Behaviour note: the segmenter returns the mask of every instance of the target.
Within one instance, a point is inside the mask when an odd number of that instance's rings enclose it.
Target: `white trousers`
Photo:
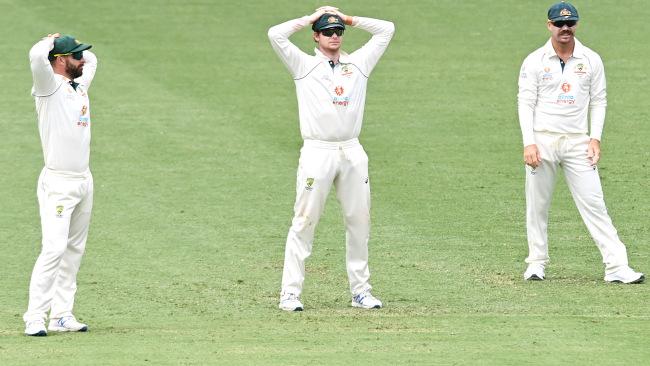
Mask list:
[[[535,170],[526,165],[527,234],[529,249],[529,254],[525,261],[529,263],[538,263],[546,265],[549,261],[547,236],[548,214],[555,185],[558,167],[562,168],[569,188],[582,219],[600,251],[605,265],[606,273],[611,273],[620,267],[628,264],[626,248],[619,238],[606,209],[602,188],[597,168],[590,165],[590,159],[586,156],[590,137],[583,134],[560,134],[536,132],[535,139],[543,162]]]
[[[29,300],[28,309],[23,318],[26,322],[47,318],[47,312],[50,311],[50,318],[58,318],[72,314],[76,288],[76,277],[87,240],[93,200],[93,180],[90,172],[83,176],[62,175],[44,168],[39,178],[37,192],[40,210],[42,233],[42,249],[33,269],[29,290]]]
[[[294,208],[294,216],[287,236],[282,283],[282,292],[301,295],[305,274],[305,260],[311,253],[314,233],[324,208],[332,184],[335,186],[337,197],[342,209],[346,230],[346,265],[351,294],[355,295],[370,289],[368,261],[368,245],[370,226],[370,186],[368,174],[368,156],[357,139],[341,142],[329,142],[310,140],[305,140],[300,156],[296,188],[297,193]]]

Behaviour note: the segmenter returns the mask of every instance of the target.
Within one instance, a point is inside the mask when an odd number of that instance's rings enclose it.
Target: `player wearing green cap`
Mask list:
[[[526,174],[527,232],[529,254],[526,260],[528,267],[524,274],[525,280],[544,280],[545,268],[549,260],[547,235],[548,215],[557,172],[561,168],[582,218],[601,253],[605,267],[604,280],[608,282],[639,283],[644,281],[644,275],[629,268],[626,248],[619,238],[606,209],[597,164],[600,158],[600,147],[607,103],[604,67],[599,55],[574,38],[580,15],[571,3],[562,2],[552,5],[548,11],[547,27],[552,35],[545,45],[532,53],[524,60],[519,77],[518,110],[523,139]]]
[[[311,252],[315,228],[318,223],[330,190],[333,184],[343,211],[346,228],[347,270],[353,306],[366,309],[382,307],[382,303],[370,293],[368,261],[368,246],[370,223],[370,185],[368,175],[368,158],[358,139],[362,125],[368,77],[387,47],[394,32],[394,26],[391,22],[368,18],[347,16],[334,7],[322,7],[312,14],[274,26],[267,32],[272,46],[293,77],[298,98],[300,129],[304,144],[301,151],[297,176],[297,192],[292,223],[287,238],[279,308],[288,311],[299,311],[304,308],[300,300],[305,274],[304,262]],[[363,47],[349,54],[341,50],[346,26],[371,32],[372,37]],[[308,55],[289,41],[290,35],[310,25],[313,31],[313,39],[316,43],[315,55]]]
[[[35,100],[40,135],[44,158],[44,165],[38,181],[37,192],[40,209],[42,236],[42,248],[33,270],[30,283],[28,309],[23,318],[26,324],[25,334],[33,336],[46,336],[45,324],[48,314],[50,319],[48,331],[87,331],[87,325],[77,321],[72,312],[76,288],[76,277],[86,244],[93,200],[93,179],[89,169],[91,126],[88,90],[96,72],[97,60],[94,54],[89,51],[91,45],[80,43],[71,36],[61,36],[57,33],[47,36],[33,46],[29,54],[33,80],[32,94]]]

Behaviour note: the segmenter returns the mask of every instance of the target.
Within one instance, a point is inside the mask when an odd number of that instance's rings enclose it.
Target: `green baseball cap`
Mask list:
[[[63,36],[56,38],[54,42],[54,48],[49,52],[48,57],[50,61],[54,60],[54,57],[62,55],[65,55],[90,49],[93,45],[83,44],[76,40],[73,36],[69,35],[63,35]]]
[[[548,19],[553,22],[556,21],[569,20],[573,20],[578,21],[579,17],[577,9],[571,4],[566,2],[560,2],[551,6],[548,11]]]
[[[312,26],[312,31],[319,32],[325,29],[336,28],[345,29],[345,25],[342,19],[338,15],[334,14],[325,13],[315,22],[314,22]]]

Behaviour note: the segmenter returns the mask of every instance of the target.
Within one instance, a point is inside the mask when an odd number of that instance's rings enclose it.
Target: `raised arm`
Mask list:
[[[385,51],[395,32],[395,27],[393,23],[388,21],[356,16],[352,17],[339,13],[346,23],[356,28],[364,30],[372,34],[371,39],[363,46],[350,55],[359,61],[365,69],[363,71],[368,77]]]
[[[307,66],[305,61],[309,56],[288,40],[291,35],[316,21],[325,11],[321,8],[309,16],[305,16],[285,22],[270,28],[268,32],[269,39],[274,50],[288,69],[294,78],[300,77],[306,70]]]
[[[49,52],[54,48],[54,41],[59,35],[58,33],[47,36],[33,46],[29,52],[30,64],[33,77],[33,88],[32,92],[34,96],[47,96],[55,92],[59,83],[56,78],[48,57]]]
[[[98,63],[97,56],[96,58],[95,54],[88,50],[84,50],[83,53],[83,58],[85,61],[84,63],[82,76],[75,79],[76,82],[86,87],[86,91],[89,88],[91,83],[94,78],[96,71]]]

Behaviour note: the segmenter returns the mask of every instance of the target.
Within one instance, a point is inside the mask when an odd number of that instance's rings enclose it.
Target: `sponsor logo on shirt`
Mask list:
[[[56,208],[56,217],[62,217],[63,209],[64,211],[64,206],[62,205],[57,205]]]
[[[561,87],[562,93],[558,95],[557,104],[575,104],[575,97],[574,95],[566,94],[570,92],[571,88],[571,84],[570,84],[566,82],[561,85]]]
[[[87,117],[88,108],[85,104],[81,109],[80,114],[81,114],[78,123],[77,121],[77,126],[83,127],[87,127],[89,125],[90,119],[88,115]]]
[[[565,82],[561,86],[561,88],[564,93],[568,93],[571,89],[571,85],[570,84]]]
[[[344,106],[348,106],[350,102],[350,97],[348,96],[343,97],[342,95],[343,95],[345,91],[343,87],[341,86],[336,86],[334,90],[334,91],[336,95],[332,99],[334,105]]]
[[[545,67],[544,69],[544,73],[542,76],[542,81],[551,81],[553,80],[553,76],[550,72],[551,69],[549,67]]]

